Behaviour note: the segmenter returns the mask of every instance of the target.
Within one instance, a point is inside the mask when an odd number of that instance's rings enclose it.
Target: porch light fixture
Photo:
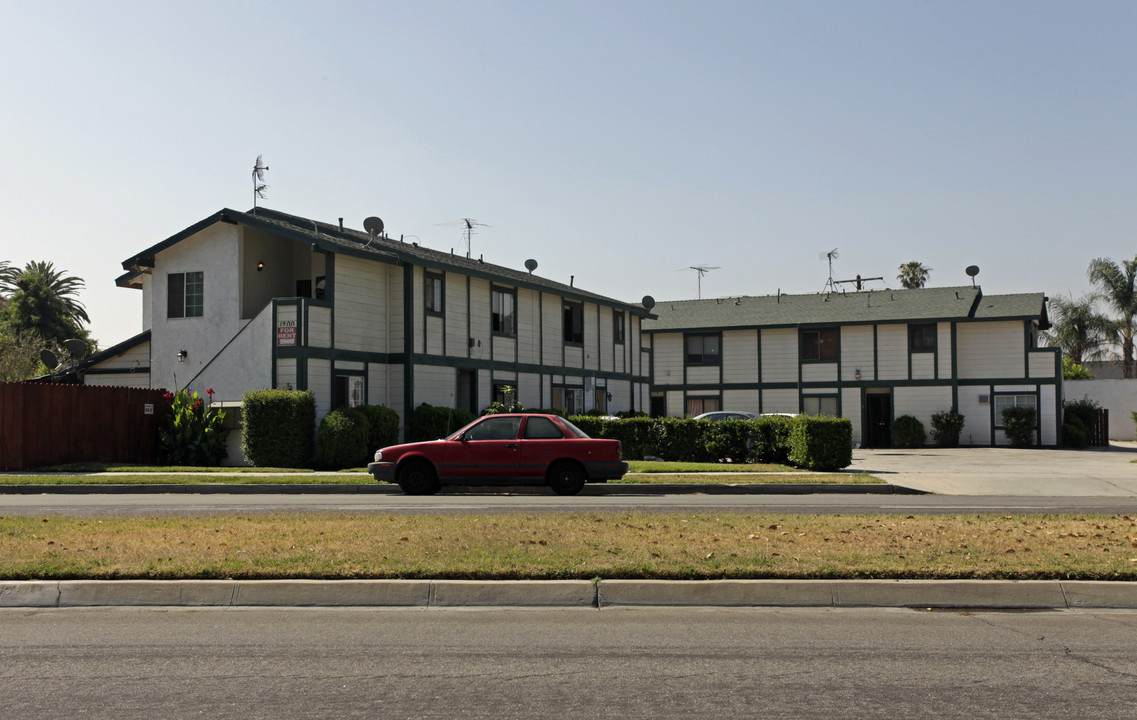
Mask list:
[[[855,378],[856,380],[860,380],[862,376],[862,374],[860,368],[856,368],[855,373]]]
[[[263,261],[261,261],[257,263],[257,271],[259,272],[263,270],[265,266]]]
[[[188,356],[188,352],[184,349],[182,349],[176,355],[178,362],[184,362]]]

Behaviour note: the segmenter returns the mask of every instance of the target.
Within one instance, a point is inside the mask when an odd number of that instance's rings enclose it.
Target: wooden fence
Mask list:
[[[157,460],[158,428],[170,405],[163,389],[30,383],[0,383],[0,471],[25,470],[55,464],[92,461],[131,463],[153,463]]]
[[[1096,420],[1089,429],[1089,445],[1096,447],[1108,447],[1110,434],[1109,429],[1109,409],[1102,408],[1098,410]]]

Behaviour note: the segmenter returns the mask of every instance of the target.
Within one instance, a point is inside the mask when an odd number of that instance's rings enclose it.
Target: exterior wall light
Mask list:
[[[860,380],[862,376],[862,374],[860,368],[856,368],[855,373],[855,378],[856,380]]]
[[[259,272],[263,270],[265,266],[263,261],[261,261],[257,263],[257,271]]]
[[[183,349],[178,352],[176,356],[178,362],[184,362],[188,356],[188,352],[184,349]]]

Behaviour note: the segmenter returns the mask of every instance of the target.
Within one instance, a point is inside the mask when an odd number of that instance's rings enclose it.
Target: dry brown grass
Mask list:
[[[797,516],[758,514],[591,513],[575,515],[385,516],[275,515],[142,519],[0,518],[0,579],[135,578],[461,578],[488,579],[593,578],[1001,578],[1137,579],[1137,521],[1128,516]]]

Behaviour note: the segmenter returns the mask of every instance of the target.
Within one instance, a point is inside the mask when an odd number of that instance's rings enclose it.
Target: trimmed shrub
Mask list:
[[[466,410],[436,407],[423,402],[412,414],[407,430],[406,442],[413,442],[438,439],[445,437],[475,420],[476,416]]]
[[[895,419],[890,426],[892,448],[916,448],[924,446],[926,438],[924,427],[918,419],[908,414]]]
[[[709,427],[705,428],[703,444],[709,454],[719,461],[728,460],[733,463],[742,463],[751,462],[751,458],[756,455],[757,445],[756,438],[761,437],[753,420],[726,420],[709,423]]]
[[[354,408],[364,415],[367,421],[367,436],[366,443],[370,452],[393,445],[398,444],[399,422],[399,416],[395,410],[381,405],[364,405]]]
[[[1022,448],[1031,447],[1034,443],[1036,420],[1036,409],[1031,407],[1006,407],[1002,412],[1003,428],[1006,435],[1011,442],[1012,446]]]
[[[793,465],[810,470],[831,471],[846,467],[852,463],[852,422],[847,418],[838,418],[800,415],[792,419],[789,437],[789,460]]]
[[[789,438],[797,417],[775,416],[755,418],[756,434],[754,438],[754,446],[751,454],[752,462],[781,464],[785,465],[790,464],[790,449]]]
[[[931,416],[932,434],[933,439],[939,447],[958,447],[960,435],[964,422],[964,416],[952,410],[935,413]]]
[[[366,465],[369,459],[367,438],[368,432],[368,422],[366,416],[357,409],[344,408],[331,411],[321,421],[317,434],[316,453],[316,464],[320,467],[330,469],[354,468]]]
[[[1080,449],[1084,448],[1088,445],[1090,436],[1089,430],[1078,415],[1067,415],[1062,426],[1062,436],[1063,446],[1071,448]]]
[[[291,467],[302,468],[311,467],[315,429],[315,397],[310,391],[271,389],[246,392],[243,398],[242,450],[247,460],[254,466],[269,467]]]

